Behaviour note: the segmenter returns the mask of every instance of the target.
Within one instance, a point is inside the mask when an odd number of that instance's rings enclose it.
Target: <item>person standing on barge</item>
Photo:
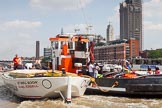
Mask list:
[[[18,69],[21,63],[21,59],[22,58],[18,57],[17,53],[13,59],[14,65],[14,70]]]
[[[89,71],[89,75],[92,77],[94,77],[94,72],[95,66],[94,65],[94,61],[90,61],[90,63],[88,67]]]

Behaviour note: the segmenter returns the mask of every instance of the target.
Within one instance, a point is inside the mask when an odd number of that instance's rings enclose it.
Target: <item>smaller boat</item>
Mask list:
[[[55,37],[53,37],[49,39],[51,41],[52,61],[52,69],[50,70],[35,70],[31,69],[27,70],[15,70],[6,72],[2,74],[2,77],[6,86],[7,87],[16,95],[20,97],[27,98],[37,98],[58,97],[60,96],[68,102],[68,103],[71,102],[71,97],[76,97],[84,95],[84,93],[86,89],[90,82],[90,78],[88,77],[81,77],[80,74],[81,76],[80,70],[82,70],[82,66],[87,64],[87,60],[91,54],[90,55],[89,45],[89,41],[86,35],[58,35]]]

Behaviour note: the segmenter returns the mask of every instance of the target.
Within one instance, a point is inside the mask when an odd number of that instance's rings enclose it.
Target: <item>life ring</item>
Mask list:
[[[43,87],[47,89],[50,89],[52,87],[52,83],[48,80],[46,79],[45,78],[42,82]]]

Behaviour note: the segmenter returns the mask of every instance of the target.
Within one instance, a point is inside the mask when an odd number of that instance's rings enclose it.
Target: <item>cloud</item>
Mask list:
[[[20,33],[22,32],[18,33],[17,37],[20,39],[24,39],[22,40],[27,39],[31,39],[32,37],[32,35],[25,33]]]
[[[120,16],[119,9],[119,5],[115,6],[113,10],[114,12],[114,14],[113,15],[108,17],[107,22],[111,22],[111,23],[113,27],[114,29],[115,27],[114,31],[114,35],[115,37],[113,38],[118,39],[119,39],[119,35],[120,33],[119,29],[120,23]]]
[[[0,30],[15,29],[31,29],[37,27],[39,27],[43,24],[41,22],[37,21],[32,21],[18,20],[15,20],[11,21],[5,22],[1,24],[0,25]]]
[[[153,17],[157,16],[157,17],[161,16],[162,18],[162,10],[161,12],[162,8],[162,0],[151,0],[147,2],[144,2],[143,7],[144,8],[143,13],[145,17]]]
[[[50,9],[55,10],[61,10],[59,9],[64,10],[74,10],[84,7],[91,2],[93,1],[91,0],[30,0],[30,5],[33,7],[43,9],[52,10]]]
[[[2,43],[3,47],[0,47],[1,52],[0,55],[2,58],[7,59],[11,59],[12,56],[17,53],[21,55],[22,56],[30,56],[27,54],[31,54],[34,55],[33,49],[34,50],[35,50],[33,46],[34,46],[33,43],[35,43],[35,39],[39,37],[36,37],[35,33],[37,33],[37,31],[35,29],[43,25],[42,24],[42,23],[38,21],[34,21],[20,20],[11,20],[13,21],[9,21],[1,23],[0,24],[0,35],[3,36],[1,40],[1,45]]]
[[[13,58],[15,54],[19,54],[18,55],[26,57],[33,56],[35,55],[35,49],[34,45],[35,47],[35,42],[31,41],[26,41],[28,42],[20,40],[21,41],[17,42],[13,41],[12,44],[9,44],[5,42],[2,42],[4,48],[0,48],[1,52],[0,54],[1,58],[5,59],[9,59],[12,60],[12,56]]]
[[[149,30],[162,30],[162,23],[157,23],[159,24],[155,23],[154,23],[150,21],[145,21],[144,24],[144,29]]]

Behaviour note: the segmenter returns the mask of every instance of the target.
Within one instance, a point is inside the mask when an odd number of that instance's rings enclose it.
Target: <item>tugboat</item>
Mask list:
[[[16,95],[20,97],[27,98],[44,98],[53,97],[55,98],[61,96],[67,103],[71,102],[71,98],[80,96],[84,95],[86,89],[90,82],[90,78],[88,77],[83,77],[79,75],[82,75],[81,71],[83,66],[86,65],[90,54],[89,45],[89,40],[87,36],[79,34],[80,35],[70,35],[72,34],[64,35],[60,35],[60,34],[55,37],[53,37],[49,38],[50,42],[51,42],[52,60],[52,69],[50,70],[42,70],[30,69],[16,70],[5,72],[2,75],[3,81],[4,79],[4,84]]]

